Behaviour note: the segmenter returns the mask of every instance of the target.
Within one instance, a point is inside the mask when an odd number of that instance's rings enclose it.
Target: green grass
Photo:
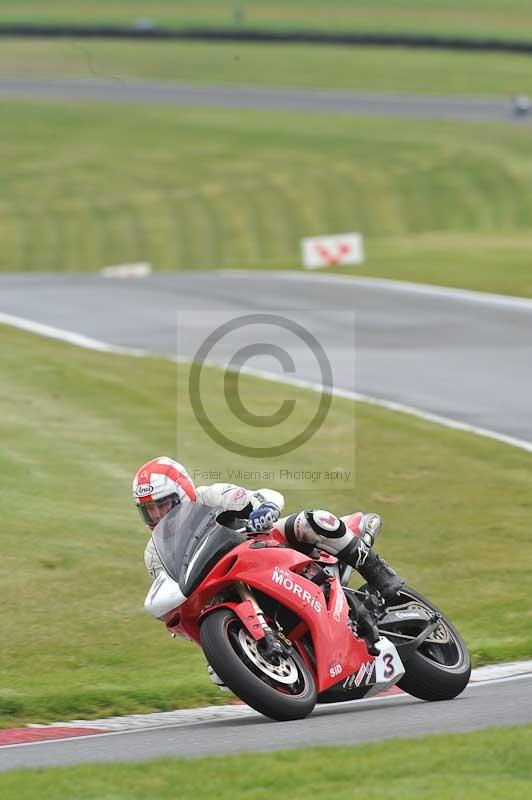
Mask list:
[[[486,35],[513,38],[525,38],[532,24],[532,11],[528,0],[399,0],[332,0],[325,4],[319,0],[229,0],[187,0],[177,3],[173,0],[152,0],[148,6],[144,0],[93,0],[74,7],[68,0],[14,2],[10,0],[0,0],[0,21],[5,22],[68,22],[78,24],[104,22],[129,25],[139,18],[148,18],[160,25],[180,28],[192,25],[219,26],[232,26],[239,21],[235,13],[240,9],[243,14],[239,19],[247,26],[279,29],[300,28],[324,30],[453,34],[482,37]]]
[[[161,270],[232,267],[261,268],[292,268],[299,263],[299,242],[303,236],[358,230],[365,236],[369,258],[360,272],[373,275],[404,271],[418,279],[531,296],[527,262],[532,216],[530,137],[527,127],[396,120],[392,123],[376,119],[178,108],[11,102],[5,103],[0,145],[5,156],[0,197],[0,270],[92,271],[108,264],[147,260]]]
[[[208,680],[199,648],[168,637],[159,623],[146,615],[142,606],[149,582],[142,563],[146,535],[130,499],[130,480],[138,465],[157,454],[175,454],[193,471],[198,468],[219,469],[224,479],[229,468],[268,469],[274,476],[248,485],[272,485],[286,493],[288,511],[317,504],[344,514],[358,507],[381,511],[386,527],[379,549],[415,587],[443,608],[465,636],[476,664],[530,657],[532,638],[526,612],[532,568],[532,554],[529,546],[530,494],[530,455],[519,450],[362,404],[356,405],[356,436],[353,430],[355,407],[349,400],[335,400],[325,426],[304,449],[265,463],[240,459],[217,449],[196,424],[186,395],[187,368],[176,366],[158,359],[141,360],[86,351],[2,327],[0,360],[2,439],[0,465],[7,507],[0,533],[4,645],[0,652],[0,726],[172,708],[228,701]],[[278,479],[279,468],[352,469],[356,453],[356,483]],[[221,400],[222,372],[208,371],[204,391],[223,431],[236,436],[236,421]],[[279,407],[279,387],[242,377],[246,405],[267,413]],[[297,413],[287,424],[287,434],[315,413],[315,394],[290,389],[289,396],[297,398]]]
[[[529,794],[532,772],[530,749],[532,745],[532,725],[506,729],[490,729],[479,732],[390,741],[354,747],[341,746],[341,731],[338,747],[324,747],[260,754],[202,758],[197,760],[169,759],[133,764],[96,765],[3,773],[0,777],[3,800],[28,800],[39,797],[55,800],[113,800],[118,797],[126,799],[174,800],[177,786],[181,797],[201,800],[240,798],[244,800],[269,800],[274,795],[286,800],[321,800],[324,796],[347,800],[360,796],[370,800],[455,800],[458,796],[471,800],[491,800],[502,797],[512,800],[524,800]]]
[[[509,98],[519,94],[532,94],[532,56],[474,52],[458,52],[369,47],[358,48],[293,45],[232,43],[99,41],[68,39],[3,39],[0,51],[0,73],[6,76],[28,77],[61,76],[91,78],[133,79],[224,84],[315,88],[332,88],[365,91],[435,94],[478,95],[505,95]]]
[[[366,263],[362,266],[349,266],[336,267],[333,271],[354,276],[362,275],[428,284],[442,285],[477,291],[532,297],[532,233],[509,235],[485,234],[430,233],[414,236],[392,237],[370,240],[366,247]]]

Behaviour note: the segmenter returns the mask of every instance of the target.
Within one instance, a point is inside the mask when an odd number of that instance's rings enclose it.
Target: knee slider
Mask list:
[[[327,540],[342,547],[347,544],[346,537],[350,539],[344,522],[334,515],[326,511],[320,510],[307,510],[292,515],[286,519],[284,531],[287,541],[294,547],[299,549],[302,543],[321,546]]]
[[[307,522],[315,533],[320,536],[329,539],[340,539],[346,535],[346,526],[344,522],[334,514],[324,510],[317,509],[315,510],[308,510],[304,512],[305,516]]]

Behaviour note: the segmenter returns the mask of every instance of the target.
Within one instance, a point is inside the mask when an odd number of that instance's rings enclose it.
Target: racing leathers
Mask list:
[[[329,512],[319,509],[302,511],[280,520],[275,526],[295,549],[306,549],[315,547],[336,556],[339,560],[355,568],[366,581],[371,584],[387,599],[393,598],[405,583],[395,572],[373,549],[374,542],[380,530],[381,522],[379,515],[374,513],[363,514],[361,512],[340,518]]]
[[[196,489],[196,501],[211,507],[221,507],[223,511],[241,512],[237,515],[248,520],[248,530],[256,533],[274,527],[283,535],[289,545],[299,550],[307,551],[316,547],[334,555],[357,570],[362,577],[380,591],[385,598],[393,597],[405,582],[373,550],[374,541],[380,530],[380,517],[375,513],[365,514],[360,512],[341,518],[327,511],[319,510],[307,510],[279,519],[279,515],[284,507],[284,498],[279,492],[266,488],[254,491],[228,483],[217,483],[210,486],[201,486]],[[145,565],[152,578],[157,578],[162,566],[151,537],[145,549]]]

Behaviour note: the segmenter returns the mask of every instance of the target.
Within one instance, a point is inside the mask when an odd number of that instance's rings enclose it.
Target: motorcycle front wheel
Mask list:
[[[314,680],[304,661],[296,651],[292,650],[289,656],[276,658],[275,663],[265,658],[258,647],[257,641],[250,634],[237,616],[229,608],[219,608],[208,614],[203,621],[200,630],[200,644],[210,665],[231,691],[250,706],[269,718],[280,721],[302,719],[310,714],[316,703],[317,695]]]
[[[436,606],[412,588],[405,586],[398,592],[395,598],[386,605],[387,611],[400,610],[404,615],[403,620],[389,625],[378,625],[379,632],[388,638],[396,645],[405,669],[405,674],[397,684],[402,690],[415,697],[429,701],[447,700],[456,697],[465,689],[469,681],[471,670],[471,662],[466,644],[456,629]],[[407,611],[419,607],[429,612],[437,612],[441,617],[438,627],[416,650],[410,651],[404,647],[422,631],[425,623],[408,618]]]

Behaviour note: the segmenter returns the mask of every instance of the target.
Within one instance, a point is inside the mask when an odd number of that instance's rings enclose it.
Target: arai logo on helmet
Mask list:
[[[136,487],[135,493],[137,497],[140,497],[152,494],[154,487],[150,484],[143,484]]]

